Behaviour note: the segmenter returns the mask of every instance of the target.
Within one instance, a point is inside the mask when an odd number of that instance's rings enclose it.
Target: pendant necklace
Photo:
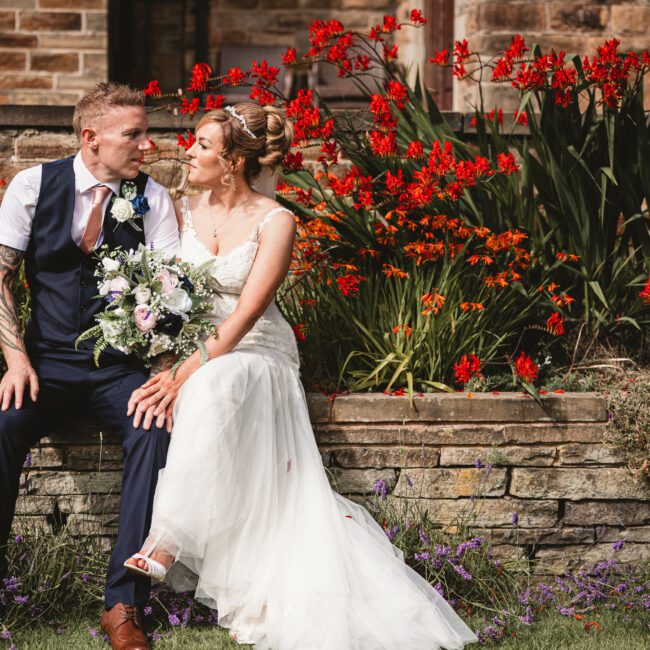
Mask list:
[[[212,237],[217,240],[218,236],[218,232],[225,224],[235,214],[237,210],[250,200],[253,195],[252,192],[247,198],[229,210],[228,217],[217,226],[215,220],[213,211],[213,207],[209,205],[210,211],[210,218],[212,225]]]

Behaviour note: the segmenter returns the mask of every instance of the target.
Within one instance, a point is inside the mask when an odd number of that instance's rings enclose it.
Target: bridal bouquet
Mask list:
[[[202,339],[216,331],[215,325],[207,318],[215,293],[205,268],[211,263],[199,266],[178,261],[162,252],[141,246],[135,251],[99,251],[101,262],[94,274],[98,277],[99,293],[108,303],[105,309],[96,316],[97,325],[85,331],[78,337],[77,342],[97,337],[94,347],[94,360],[97,365],[101,354],[108,345],[127,354],[133,354],[148,363],[156,356],[164,352],[176,353],[181,361],[199,347],[202,355],[207,354]]]

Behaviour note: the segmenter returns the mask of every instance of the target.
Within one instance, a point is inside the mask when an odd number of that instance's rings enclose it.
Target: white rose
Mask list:
[[[102,264],[106,272],[116,271],[119,269],[120,265],[118,261],[114,259],[105,256],[102,260]]]
[[[99,322],[104,338],[115,348],[114,342],[117,337],[121,334],[122,329],[121,325],[117,322],[113,320],[107,319],[103,319]]]
[[[125,222],[132,219],[135,213],[133,206],[130,201],[123,198],[116,198],[113,203],[111,210],[111,215],[119,222]]]
[[[151,296],[151,290],[146,285],[140,284],[135,288],[134,293],[135,300],[138,305],[147,303]]]
[[[150,346],[147,355],[150,357],[152,357],[162,353],[170,349],[170,341],[168,337],[163,335],[155,335],[151,340]]]
[[[192,301],[186,291],[179,287],[176,287],[161,296],[162,303],[167,310],[173,314],[181,316],[186,319],[186,314],[192,307]]]

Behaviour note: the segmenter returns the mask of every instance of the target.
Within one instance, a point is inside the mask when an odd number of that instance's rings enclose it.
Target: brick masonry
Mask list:
[[[108,0],[0,0],[0,104],[68,105],[73,104],[96,83],[108,79],[108,35],[106,21]]]
[[[413,399],[375,394],[340,396],[333,403],[320,394],[308,395],[312,423],[322,457],[335,489],[359,502],[366,502],[375,482],[385,478],[390,490],[389,500],[416,499],[434,521],[449,526],[464,518],[494,542],[497,555],[528,558],[538,574],[556,573],[570,567],[612,556],[611,543],[622,538],[627,542],[617,557],[623,561],[639,561],[650,557],[650,488],[633,480],[624,467],[624,458],[604,444],[607,423],[604,398],[589,393],[545,396],[542,409],[532,400],[518,393],[484,394],[427,395]],[[38,527],[50,530],[66,523],[75,534],[112,535],[116,529],[120,484],[121,450],[118,439],[89,422],[75,424],[48,437],[32,452],[31,467],[24,469],[15,525],[16,532]],[[519,524],[512,524],[516,512]],[[475,467],[478,458],[484,467]]]
[[[582,55],[595,53],[597,48],[605,39],[616,37],[621,40],[621,47],[626,50],[642,51],[650,46],[648,31],[650,23],[650,0],[593,0],[589,2],[567,3],[554,0],[455,0],[455,39],[467,38],[472,51],[479,51],[485,59],[500,52],[515,34],[522,34],[528,45],[539,44],[543,50],[555,49]],[[493,84],[484,89],[485,106],[489,109],[495,105],[513,111],[518,105],[518,95],[504,84]],[[454,109],[466,110],[477,101],[477,88],[475,83],[455,80],[454,85]],[[650,88],[650,79],[646,79],[646,93]]]

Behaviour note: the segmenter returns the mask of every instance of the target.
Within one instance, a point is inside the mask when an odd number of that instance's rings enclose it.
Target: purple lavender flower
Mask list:
[[[31,452],[28,452],[25,459],[24,466],[25,467],[27,468],[32,466],[32,456]]]
[[[564,607],[560,607],[559,605],[558,610],[563,616],[573,616],[575,613],[575,607],[566,608]]]
[[[474,463],[474,466],[478,469],[482,469],[483,465],[481,459],[479,458],[477,458]]]
[[[455,571],[465,580],[472,580],[472,575],[460,564],[456,564],[458,565],[453,565]]]
[[[11,633],[8,629],[4,628],[0,634],[0,639],[7,640],[9,640],[11,637]]]
[[[16,597],[15,595],[15,600],[16,604],[22,605],[26,605],[29,600],[29,596],[25,595],[17,595]]]
[[[385,532],[388,538],[388,539],[392,541],[396,534],[399,530],[399,527],[400,526],[396,525],[391,529],[389,525],[385,528]]]
[[[180,624],[180,620],[176,614],[170,614],[168,617],[169,623],[173,626],[179,626]]]
[[[513,525],[517,526],[519,521],[519,517],[518,513],[514,512],[511,517],[511,521]]]
[[[533,617],[532,610],[530,606],[528,606],[525,611],[525,615],[519,617],[522,624],[527,626],[531,625],[533,621]]]
[[[619,540],[615,542],[611,545],[611,546],[614,551],[620,551],[623,547],[625,543],[624,540]]]
[[[480,537],[476,537],[462,543],[457,547],[456,554],[459,557],[463,556],[467,549],[475,549],[481,546],[484,542],[484,538]]]
[[[15,577],[10,577],[4,580],[5,588],[8,592],[12,593],[18,591],[21,585],[20,580]]]
[[[88,631],[91,637],[95,639],[99,637],[99,632],[95,629],[91,627],[88,627]]]
[[[492,465],[491,463],[487,463],[485,466],[485,475],[487,479],[490,475],[492,470]]]
[[[406,476],[406,483],[408,488],[413,488],[414,483],[413,482],[411,478],[407,475]]]
[[[145,606],[143,610],[143,612],[144,616],[148,616],[152,615],[153,609],[151,606]]]
[[[418,561],[425,561],[430,559],[430,553],[426,551],[425,551],[421,553],[416,553],[414,554],[414,558]]]
[[[387,498],[388,492],[388,486],[385,479],[379,479],[373,486],[373,490],[380,498],[383,502]]]
[[[423,529],[419,529],[419,537],[420,541],[423,546],[428,546],[429,544],[429,539],[424,530]]]
[[[442,586],[440,582],[436,582],[434,586],[434,588],[444,599],[445,595],[444,589]]]

